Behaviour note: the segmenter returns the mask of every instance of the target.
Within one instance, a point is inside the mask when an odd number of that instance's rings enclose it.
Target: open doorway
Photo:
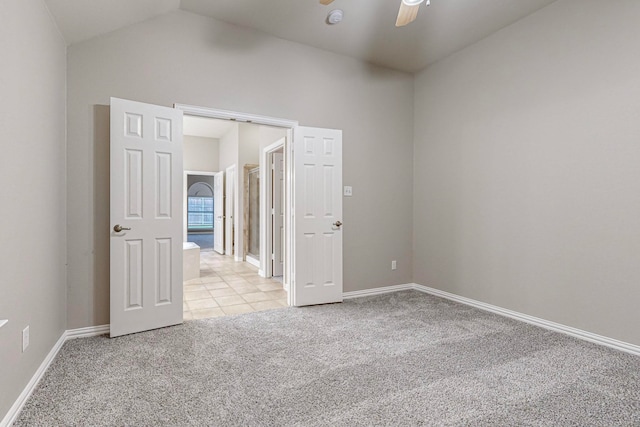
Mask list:
[[[110,150],[110,333],[112,337],[178,324],[191,316],[183,314],[185,306],[190,312],[200,309],[220,310],[217,315],[261,309],[274,303],[263,295],[273,291],[287,296],[287,304],[301,306],[341,302],[343,298],[342,265],[342,134],[340,130],[299,126],[294,121],[178,104],[172,108],[111,97]],[[225,253],[223,260],[238,263],[225,266],[216,258],[200,268],[198,282],[189,283],[189,293],[194,295],[206,290],[209,298],[185,298],[183,268],[186,257],[182,245],[195,245],[200,259],[199,247],[183,238],[183,121],[184,115],[230,120],[251,134],[257,128],[241,126],[252,123],[286,134],[284,147],[285,191],[285,243],[284,285],[289,284],[287,293],[279,283],[259,282],[273,279],[266,277],[267,257],[261,251],[259,276],[255,278],[255,267],[235,260],[243,238],[238,222],[243,218],[238,196],[234,200],[233,223],[234,258]],[[242,189],[241,163],[237,157],[234,189]],[[199,308],[185,302],[202,300]],[[245,307],[225,310],[224,306]],[[214,298],[225,298],[224,305]],[[238,144],[238,150],[245,149],[244,144]],[[253,283],[245,278],[253,275]]]
[[[186,204],[187,206],[185,218],[186,219],[187,235],[186,241],[197,244],[202,252],[213,250],[214,246],[214,173],[194,172],[185,171],[186,193]]]
[[[342,269],[342,130],[304,127],[293,121],[186,105],[176,105],[172,108],[111,97],[110,150],[110,212],[111,227],[109,269],[110,273],[110,333],[111,337],[179,324],[185,318],[184,309],[197,310],[186,302],[198,299],[185,297],[183,270],[185,258],[181,243],[195,245],[184,241],[182,234],[182,203],[184,192],[182,187],[183,157],[183,115],[230,120],[241,125],[255,123],[285,133],[285,247],[284,283],[289,285],[287,293],[279,283],[258,283],[271,278],[262,277],[267,258],[261,254],[259,275],[252,284],[245,276],[255,275],[255,267],[240,263],[226,267],[213,260],[204,268],[200,268],[198,281],[187,285],[197,287],[187,291],[194,294],[206,290],[210,298],[201,298],[202,309],[221,310],[217,315],[240,310],[254,311],[275,303],[265,299],[264,294],[274,291],[287,298],[287,304],[301,306],[341,302],[343,298]],[[234,225],[242,218],[236,198],[234,202]],[[225,311],[222,302],[214,299],[224,297],[224,304],[246,307]],[[242,233],[234,232],[234,247],[240,249]],[[240,161],[234,182],[240,180]],[[242,128],[253,133],[256,127]],[[242,188],[241,181],[234,188]],[[178,304],[183,300],[183,310]]]
[[[263,191],[266,200],[263,206],[264,229],[261,234],[263,242],[262,248],[267,254],[267,261],[264,265],[266,277],[270,277],[284,284],[286,243],[285,236],[285,218],[286,214],[285,201],[285,156],[284,152],[285,138],[281,138],[270,145],[262,148],[262,162],[268,168],[264,175],[265,181],[263,187]],[[284,288],[289,289],[285,283]]]
[[[288,305],[283,279],[284,257],[284,141],[288,133],[287,129],[249,123],[194,116],[185,114],[183,122],[183,142],[185,226],[183,307],[185,319],[215,317],[283,307]],[[273,243],[267,243],[269,250],[264,250],[264,226],[273,229],[273,190],[264,188],[263,181],[268,172],[268,183],[274,182],[273,175],[274,150],[279,152],[281,177],[278,181],[279,208],[281,223],[279,231],[279,269],[273,269]],[[264,159],[265,147],[270,147],[268,160]],[[273,148],[276,141],[281,141],[279,148]],[[269,238],[276,233],[271,232]]]

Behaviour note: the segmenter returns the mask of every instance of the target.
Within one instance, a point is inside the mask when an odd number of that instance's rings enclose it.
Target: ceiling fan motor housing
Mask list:
[[[330,12],[329,13],[327,17],[327,23],[333,25],[338,23],[342,21],[343,17],[343,11],[339,9],[335,9]]]

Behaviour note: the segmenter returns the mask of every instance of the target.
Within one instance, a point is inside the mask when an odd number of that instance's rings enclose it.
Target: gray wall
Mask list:
[[[234,220],[237,231],[234,236],[236,241],[235,244],[236,251],[235,255],[236,259],[242,259],[244,255],[245,236],[244,235],[245,222],[244,195],[245,182],[244,177],[244,168],[246,164],[259,165],[260,153],[260,125],[244,123],[239,123],[238,148],[238,163],[236,178],[237,178],[236,195],[234,199],[236,204]]]
[[[0,1],[0,56],[2,63],[0,67],[0,139],[3,151],[0,161],[0,216],[2,223],[0,254],[0,318],[10,322],[0,329],[0,421],[2,419],[65,329],[66,295],[65,260],[66,235],[65,206],[65,79],[66,63],[65,44],[42,1],[38,0]],[[30,344],[25,353],[21,352],[22,328],[30,325]]]
[[[574,0],[557,2],[438,63],[418,75],[415,83],[414,280],[418,283],[640,345],[640,218],[640,59],[638,53],[640,2],[633,0],[621,1]]]
[[[69,247],[68,328],[74,328],[108,323],[108,231],[108,156],[102,153],[108,149],[108,130],[101,125],[106,118],[99,106],[108,104],[110,96],[169,106],[175,103],[198,105],[298,120],[302,125],[343,129],[344,184],[354,186],[354,197],[344,200],[344,268],[345,290],[349,291],[411,282],[411,272],[413,97],[413,79],[411,75],[369,65],[362,62],[184,12],[174,12],[68,48],[68,177]],[[390,271],[391,259],[399,260],[398,271]]]
[[[200,137],[188,135],[183,135],[183,169],[187,171],[194,171],[217,172],[219,164],[219,140],[215,138]]]
[[[219,171],[226,171],[227,168],[238,163],[239,145],[239,124],[235,124],[219,139]]]

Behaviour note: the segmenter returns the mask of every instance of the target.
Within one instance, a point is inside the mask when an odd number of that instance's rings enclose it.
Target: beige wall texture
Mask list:
[[[108,157],[102,152],[108,149],[108,127],[103,130],[104,107],[112,96],[166,106],[182,103],[298,120],[301,125],[343,129],[344,184],[354,186],[354,197],[344,199],[344,287],[349,291],[411,282],[413,94],[413,76],[269,36],[185,12],[178,11],[69,47],[68,52],[68,213],[70,226],[68,236],[68,328],[75,328],[109,323],[108,232]],[[393,259],[398,260],[398,271],[391,271],[390,266]]]
[[[224,171],[229,167],[238,163],[238,158],[239,150],[238,146],[239,142],[239,124],[236,124],[229,129],[219,140],[219,170]]]
[[[238,164],[236,178],[236,193],[234,200],[236,205],[234,219],[237,231],[234,236],[236,241],[234,247],[236,248],[235,259],[244,259],[244,229],[245,225],[244,216],[244,190],[245,186],[244,173],[244,167],[248,164],[259,165],[260,151],[260,125],[244,123],[239,123],[238,150]]]
[[[183,170],[192,171],[217,172],[219,165],[219,140],[215,138],[210,138],[185,135],[183,137]]]
[[[224,178],[225,208],[224,213],[225,218],[224,227],[225,231],[224,240],[224,250],[226,255],[232,255],[233,239],[238,233],[233,231],[237,229],[235,223],[237,204],[237,196],[232,199],[228,190],[230,180],[227,168],[234,166],[237,172],[237,167],[239,156],[239,123],[229,129],[220,139],[220,156],[219,160],[220,170],[225,173]],[[233,193],[235,193],[237,188],[237,173],[233,176]],[[227,219],[231,216],[235,217],[233,223]],[[229,202],[233,199],[233,203]]]
[[[0,157],[0,217],[2,221],[2,233],[0,249],[0,318],[10,321],[0,329],[0,422],[65,329],[66,297],[65,256],[66,249],[65,188],[65,100],[66,46],[43,2],[39,0],[0,1],[0,15],[3,19],[0,28],[0,95],[0,137],[3,153]],[[22,353],[22,329],[30,326],[30,346]]]
[[[418,74],[415,81],[414,281],[425,285],[631,343],[640,344],[640,261],[640,56],[637,49],[640,38],[640,2],[632,0],[560,0]]]

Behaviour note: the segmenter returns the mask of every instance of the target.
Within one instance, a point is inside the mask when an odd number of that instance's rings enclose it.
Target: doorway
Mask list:
[[[284,144],[289,130],[264,125],[196,116],[185,114],[183,124],[185,183],[185,242],[195,243],[199,248],[199,270],[195,276],[186,276],[183,285],[183,310],[185,319],[197,319],[278,308],[288,305],[283,277],[284,259]],[[280,220],[278,268],[273,275],[271,242],[267,251],[263,251],[263,222],[273,229],[273,191],[265,191],[263,181],[264,175],[273,173],[274,160],[279,156],[278,201],[278,211]],[[265,146],[269,155],[268,164],[262,162]],[[215,242],[223,242],[217,250]],[[263,267],[264,263],[270,264],[268,270]],[[191,244],[188,250],[195,252]],[[273,182],[271,174],[268,181]]]
[[[224,302],[240,297],[249,305],[266,301],[263,294],[269,292],[286,293],[288,305],[300,306],[342,302],[342,132],[338,130],[297,126],[297,122],[199,107],[176,105],[172,108],[111,97],[110,154],[110,215],[112,231],[110,241],[110,312],[112,337],[181,323],[185,315],[178,305],[181,300],[191,310],[205,308],[213,302],[202,302],[202,307],[186,298],[183,282],[184,245],[198,245],[183,243],[183,170],[199,171],[201,167],[185,168],[183,164],[183,123],[191,116],[224,119],[225,126],[237,125],[236,134],[256,135],[254,124],[286,134],[284,148],[285,213],[284,218],[284,285],[289,287],[284,291],[280,283],[252,283],[243,278],[244,274],[256,274],[243,259],[242,206],[236,193],[243,187],[242,174],[244,145],[239,145],[236,157],[230,159],[233,217],[224,220],[231,225],[232,255],[224,253],[224,260],[238,262],[232,265],[216,265],[221,260],[213,259],[199,272],[198,283],[188,283],[199,288],[188,290],[194,293],[206,291],[213,298],[231,297]],[[266,275],[267,257],[261,253],[259,275]],[[249,285],[257,287],[259,292],[239,293],[232,284],[246,292]],[[223,308],[217,300],[211,308]],[[267,285],[280,287],[274,291],[269,290]],[[194,160],[207,159],[199,154]],[[254,280],[272,280],[265,276]],[[218,152],[220,169],[222,155]],[[231,202],[226,196],[225,205]],[[221,256],[210,251],[211,256]],[[267,170],[261,167],[261,175]]]
[[[288,282],[284,281],[286,250],[285,230],[286,202],[285,193],[286,189],[285,182],[285,138],[281,138],[262,150],[262,163],[268,166],[264,178],[263,192],[266,200],[263,206],[262,216],[265,220],[261,234],[263,242],[262,249],[268,256],[265,265],[265,276],[274,278],[280,282],[288,289]]]
[[[210,251],[214,249],[214,243],[215,239],[214,232],[214,216],[215,204],[214,200],[215,190],[215,186],[214,182],[215,176],[215,172],[204,172],[184,171],[185,193],[185,202],[186,207],[184,217],[186,237],[185,242],[195,243],[199,247],[201,252]]]

